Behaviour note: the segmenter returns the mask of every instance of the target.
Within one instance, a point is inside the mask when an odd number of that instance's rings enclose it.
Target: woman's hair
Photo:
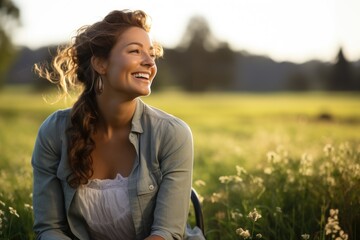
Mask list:
[[[74,38],[73,42],[66,46],[58,48],[57,55],[53,58],[50,70],[37,64],[34,67],[35,72],[40,76],[47,79],[51,82],[57,84],[64,95],[68,95],[70,90],[80,85],[82,90],[72,109],[71,116],[71,125],[67,131],[69,139],[68,144],[68,153],[69,163],[72,173],[68,178],[68,183],[73,187],[77,187],[82,184],[86,183],[93,173],[92,165],[91,152],[95,149],[95,144],[91,136],[96,132],[96,124],[99,120],[98,109],[96,101],[95,81],[100,76],[93,68],[91,62],[92,55],[106,60],[121,34],[131,27],[138,27],[143,29],[148,33],[150,30],[149,16],[144,12],[140,10],[133,11],[127,10],[120,11],[116,10],[111,12],[101,21],[97,22],[92,25],[81,27]],[[155,45],[156,53],[158,57],[162,55],[162,49],[160,45]]]

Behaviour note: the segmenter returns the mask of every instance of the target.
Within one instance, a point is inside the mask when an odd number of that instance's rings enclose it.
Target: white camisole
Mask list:
[[[89,180],[88,184],[79,187],[78,191],[75,197],[78,203],[80,212],[83,216],[88,226],[91,239],[96,240],[124,240],[135,239],[135,231],[130,210],[129,198],[127,189],[128,179],[123,177],[118,173],[115,179],[109,179],[101,180],[99,179]]]

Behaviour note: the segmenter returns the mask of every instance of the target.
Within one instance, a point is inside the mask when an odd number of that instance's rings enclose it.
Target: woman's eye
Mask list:
[[[157,58],[156,52],[154,51],[150,51],[149,54],[150,57],[154,59]]]
[[[139,53],[141,52],[137,49],[133,49],[135,50],[130,50],[130,53]]]

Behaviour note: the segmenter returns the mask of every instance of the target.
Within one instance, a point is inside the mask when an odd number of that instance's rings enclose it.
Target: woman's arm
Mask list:
[[[56,175],[61,156],[61,144],[60,135],[57,130],[58,126],[56,115],[51,115],[40,127],[36,141],[32,157],[33,175],[33,192],[34,224],[34,230],[37,235],[37,239],[44,239],[48,240],[52,239],[57,240],[64,239],[72,239],[66,235],[69,231],[68,225],[66,219],[63,193],[60,181]]]
[[[165,239],[183,239],[190,203],[189,204],[190,199],[192,178],[193,160],[193,142],[191,130],[183,121],[177,119],[169,124],[168,128],[164,130],[164,134],[159,158],[160,167],[163,177],[158,191],[151,234],[161,236]]]

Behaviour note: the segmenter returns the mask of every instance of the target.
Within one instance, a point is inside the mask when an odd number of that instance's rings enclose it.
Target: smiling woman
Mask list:
[[[94,56],[92,62],[95,69],[101,76],[104,81],[104,89],[107,93],[103,95],[99,95],[99,100],[104,96],[109,97],[123,97],[127,98],[129,96],[133,97],[149,95],[151,91],[151,84],[157,72],[157,68],[155,63],[155,59],[160,53],[156,52],[147,32],[143,29],[136,27],[131,27],[122,34],[118,41],[110,52],[109,57],[105,59]],[[118,93],[123,92],[122,96]],[[115,95],[111,96],[113,92]]]
[[[157,72],[156,58],[162,56],[162,48],[151,40],[149,33],[148,17],[144,11],[111,11],[103,20],[92,25],[80,28],[74,42],[59,50],[52,63],[52,70],[35,65],[37,73],[55,83],[67,94],[70,88],[82,85],[82,92],[72,108],[57,111],[49,116],[40,127],[34,149],[32,160],[34,179],[33,193],[34,229],[39,239],[125,239],[204,239],[199,230],[197,235],[188,236],[186,226],[191,191],[193,159],[193,144],[191,130],[185,122],[158,109],[149,106],[141,101],[139,97],[149,95],[151,91],[151,84]]]

